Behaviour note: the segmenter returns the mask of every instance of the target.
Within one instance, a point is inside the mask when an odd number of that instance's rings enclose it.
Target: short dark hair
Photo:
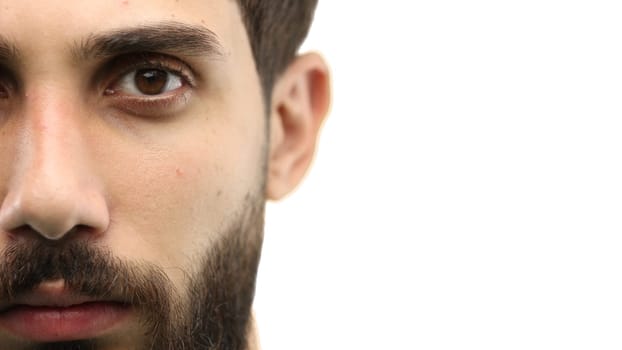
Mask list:
[[[295,56],[300,46],[307,35],[310,27],[318,0],[237,0],[239,5],[250,42],[257,70],[260,78],[264,96],[268,103],[276,77],[283,72]]]

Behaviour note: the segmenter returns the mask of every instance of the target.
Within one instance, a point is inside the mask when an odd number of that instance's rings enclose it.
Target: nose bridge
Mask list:
[[[66,185],[70,184],[76,175],[76,169],[71,166],[73,162],[79,164],[81,146],[80,124],[76,117],[77,111],[70,101],[71,97],[62,94],[46,93],[33,98],[31,103],[27,105],[24,121],[25,126],[22,131],[24,154],[23,165],[26,171],[25,178],[32,181],[48,181]]]
[[[21,136],[23,140],[23,158],[19,160],[23,174],[18,174],[17,184],[21,182],[20,191],[32,200],[39,198],[47,202],[61,202],[64,206],[75,188],[79,186],[80,178],[79,174],[80,154],[81,145],[79,127],[70,103],[62,101],[68,97],[61,95],[47,94],[33,99],[33,103],[28,106],[25,115],[25,127]]]
[[[96,182],[96,176],[90,173],[87,140],[84,136],[85,119],[80,110],[80,105],[61,88],[29,93],[26,97],[26,101],[19,130],[19,146],[17,150],[15,166],[7,194],[0,208],[0,227],[9,231],[26,226],[48,239],[54,240],[61,239],[76,226],[84,226],[101,231],[106,227],[108,222],[105,201]]]

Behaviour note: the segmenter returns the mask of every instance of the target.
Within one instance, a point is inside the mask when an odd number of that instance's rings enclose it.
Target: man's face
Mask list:
[[[199,0],[51,1],[0,0],[0,283],[0,349],[120,349],[177,348],[183,337],[196,337],[186,343],[219,346],[244,334],[261,238],[267,142],[265,110],[250,47],[236,2]],[[209,332],[194,329],[202,321]]]

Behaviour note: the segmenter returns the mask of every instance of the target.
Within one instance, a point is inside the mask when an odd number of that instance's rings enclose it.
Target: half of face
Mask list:
[[[251,306],[262,235],[265,198],[278,199],[293,190],[312,161],[316,137],[329,106],[328,69],[318,55],[300,56],[279,76],[268,101],[264,101],[253,57],[237,4],[226,0],[196,0],[66,1],[59,3],[22,0],[0,0],[0,289],[0,349],[246,349]]]
[[[233,1],[67,1],[63,3],[1,0],[0,23],[0,261],[0,349],[73,348],[122,349],[183,348],[244,348],[261,240],[268,142],[267,119],[258,77],[238,8]]]

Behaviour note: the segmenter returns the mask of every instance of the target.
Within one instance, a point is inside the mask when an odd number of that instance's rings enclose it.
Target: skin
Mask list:
[[[300,182],[312,159],[318,132],[329,107],[328,71],[323,60],[314,54],[297,57],[276,81],[269,106],[265,106],[248,39],[235,0],[199,0],[63,1],[62,5],[48,1],[0,0],[0,34],[18,50],[19,59],[3,62],[15,83],[0,101],[0,251],[14,240],[43,240],[47,242],[82,240],[104,247],[122,260],[143,261],[162,267],[178,291],[186,291],[192,267],[230,223],[248,195],[259,193],[266,199],[278,199],[289,193]],[[76,58],[75,46],[90,36],[147,24],[156,26],[170,21],[204,27],[215,33],[221,49],[220,55],[188,55],[176,52],[163,52],[171,57],[166,64],[190,66],[194,86],[185,85],[162,94],[169,102],[158,105],[143,96],[136,95],[118,80],[127,72],[101,69],[108,60],[96,57]],[[132,349],[143,341],[141,326],[130,319],[127,325],[101,336],[117,340],[115,348]],[[0,332],[0,344],[16,344],[13,335]]]

